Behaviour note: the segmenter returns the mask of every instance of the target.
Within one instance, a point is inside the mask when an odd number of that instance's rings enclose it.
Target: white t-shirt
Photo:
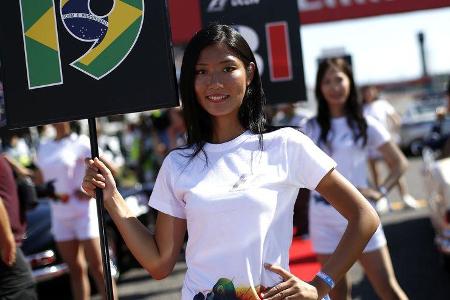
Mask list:
[[[309,139],[303,134],[293,128],[284,128],[263,135],[264,147],[260,152],[258,135],[247,132],[228,142],[220,144],[206,144],[204,148],[209,162],[205,163],[205,156],[201,153],[190,162],[188,155],[192,153],[192,149],[172,151],[165,159],[157,178],[149,203],[155,209],[175,217],[186,219],[189,237],[186,250],[187,271],[182,291],[182,300],[191,300],[200,293],[205,297],[210,293],[220,293],[224,296],[233,294],[248,299],[259,299],[256,294],[263,288],[275,285],[282,281],[278,275],[265,270],[264,263],[276,264],[288,270],[289,259],[288,253],[292,238],[292,225],[293,208],[299,188],[315,189],[319,182],[336,164]]]
[[[393,123],[390,116],[396,113],[394,107],[386,100],[382,99],[378,99],[368,104],[365,104],[363,108],[363,112],[365,116],[370,116],[378,121],[390,132],[392,139],[397,144],[400,140],[399,131],[398,133],[399,128],[396,128]],[[377,156],[377,151],[372,152],[371,156]]]
[[[54,179],[55,193],[65,194],[69,194],[69,201],[65,203],[55,201],[51,201],[52,215],[53,218],[75,218],[81,215],[96,214],[95,199],[85,200],[79,200],[74,196],[74,192],[80,188],[85,172],[84,159],[91,156],[89,138],[84,135],[71,134],[71,135],[60,140],[49,140],[40,145],[37,154],[37,164],[43,175],[45,183]]]
[[[388,119],[389,115],[394,114],[395,110],[393,106],[387,101],[383,99],[379,99],[367,104],[365,104],[363,108],[364,115],[373,117],[374,118],[380,122],[385,128],[389,128],[390,124],[388,123]]]
[[[328,136],[330,149],[320,141],[320,137],[321,129],[316,118],[310,119],[304,128],[305,133],[323,150],[338,163],[337,170],[353,184],[357,187],[368,187],[367,168],[368,154],[369,150],[375,150],[390,140],[390,133],[384,128],[380,122],[367,115],[366,119],[368,127],[367,130],[367,144],[362,148],[363,140],[361,137],[355,145],[353,133],[348,125],[345,117],[335,118],[331,119],[331,127]]]

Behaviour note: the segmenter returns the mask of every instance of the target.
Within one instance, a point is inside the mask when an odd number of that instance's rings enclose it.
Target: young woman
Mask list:
[[[104,294],[105,289],[103,275],[96,204],[95,199],[88,196],[79,189],[84,175],[84,158],[90,155],[90,145],[89,140],[86,136],[73,133],[68,122],[52,124],[56,133],[55,138],[40,145],[38,150],[36,163],[38,167],[37,173],[37,183],[53,181],[56,199],[50,203],[52,222],[52,233],[62,258],[68,265],[73,298],[77,300],[85,300],[90,299],[90,289],[87,265],[97,285],[99,293],[103,293],[103,298],[106,298]]]
[[[322,299],[359,256],[365,245],[378,226],[379,220],[374,210],[357,190],[334,169],[335,163],[301,133],[291,128],[269,131],[263,115],[264,93],[253,53],[241,35],[229,26],[211,25],[197,33],[187,46],[183,60],[180,82],[182,103],[187,131],[187,146],[173,150],[165,159],[157,178],[149,204],[159,211],[154,237],[134,217],[117,191],[113,176],[99,159],[89,160],[82,188],[92,196],[96,187],[103,189],[106,208],[123,236],[126,243],[140,263],[155,279],[162,279],[171,273],[176,262],[187,230],[189,234],[186,251],[187,271],[182,291],[182,299]],[[292,238],[292,213],[298,190],[303,187],[317,190],[328,199],[349,222],[341,243],[322,270],[311,282],[304,282],[288,272],[288,252]]]
[[[318,103],[318,112],[317,117],[311,119],[306,123],[305,132],[316,144],[336,161],[338,171],[342,174],[368,199],[377,200],[385,196],[407,167],[407,161],[399,149],[390,139],[389,132],[378,122],[372,118],[363,116],[361,106],[358,101],[356,88],[350,67],[343,59],[326,59],[319,66],[317,75],[315,92]],[[338,212],[339,208],[333,203],[321,196],[321,191],[313,191],[310,200],[310,234],[314,248],[322,265],[327,266],[330,260],[335,257],[335,252],[340,246],[339,242],[347,233],[348,229],[347,220]],[[370,240],[359,259],[370,281],[376,292],[381,299],[408,299],[400,287],[395,277],[383,230],[380,226]],[[376,191],[368,187],[367,176],[367,166],[368,152],[375,149],[380,152],[390,169],[388,176]],[[351,290],[347,279],[345,275],[330,293],[331,299],[351,299]]]
[[[386,100],[379,98],[379,91],[377,87],[373,86],[364,86],[361,90],[363,105],[363,112],[365,116],[369,116],[380,122],[391,134],[391,140],[396,144],[398,144],[400,138],[399,133],[401,122],[401,118],[392,105]],[[382,154],[375,150],[369,150],[369,157],[368,161],[374,186],[378,189],[380,183],[378,163],[383,160]],[[408,191],[406,180],[402,177],[400,177],[397,184],[398,190],[405,207],[414,209],[419,207],[416,200]],[[387,197],[384,197],[377,201],[376,208],[379,213],[383,213],[388,211],[391,209]]]

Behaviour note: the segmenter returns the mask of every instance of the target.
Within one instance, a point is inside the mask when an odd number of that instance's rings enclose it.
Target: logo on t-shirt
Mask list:
[[[247,182],[249,175],[250,174],[242,174],[236,182],[232,187],[230,191],[238,191],[243,190],[246,182]]]
[[[262,290],[263,292],[266,288],[262,286],[250,287],[242,287],[244,286],[235,287],[233,281],[227,278],[220,278],[214,286],[211,291],[205,291],[206,295],[201,292],[194,296],[193,300],[216,300],[223,299],[230,300],[257,299],[261,299],[260,294]]]

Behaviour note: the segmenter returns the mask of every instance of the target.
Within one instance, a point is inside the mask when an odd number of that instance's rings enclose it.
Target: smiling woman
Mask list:
[[[263,112],[265,99],[255,58],[247,43],[238,32],[226,25],[211,25],[196,34],[186,48],[181,69],[180,84],[183,111],[187,132],[187,145],[174,149],[165,159],[159,172],[149,204],[159,212],[154,236],[136,221],[117,189],[111,172],[98,160],[89,160],[83,186],[86,192],[93,196],[95,186],[103,189],[106,208],[123,236],[128,248],[155,279],[162,279],[171,273],[177,260],[187,229],[189,237],[186,250],[187,271],[182,291],[182,300],[227,299],[327,299],[326,294],[354,262],[379,223],[376,213],[364,200],[361,194],[335,170],[335,163],[304,135],[293,128],[276,129],[267,125]],[[330,201],[348,221],[348,229],[341,246],[320,273],[310,282],[305,282],[288,272],[289,249],[292,239],[293,209],[299,188],[315,189]]]
[[[210,114],[216,126],[225,127],[232,123],[229,118],[238,119],[238,112],[243,100],[248,86],[253,78],[255,63],[249,63],[248,67],[225,46],[220,45],[212,45],[206,48],[202,51],[195,69],[195,90],[197,99],[202,108]]]

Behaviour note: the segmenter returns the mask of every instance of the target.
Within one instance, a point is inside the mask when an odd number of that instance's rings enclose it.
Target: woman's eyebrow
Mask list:
[[[219,64],[231,63],[235,63],[235,60],[229,59],[225,59],[227,60],[220,61]],[[208,63],[204,63],[200,62],[195,65],[201,66],[208,65],[209,65]]]

